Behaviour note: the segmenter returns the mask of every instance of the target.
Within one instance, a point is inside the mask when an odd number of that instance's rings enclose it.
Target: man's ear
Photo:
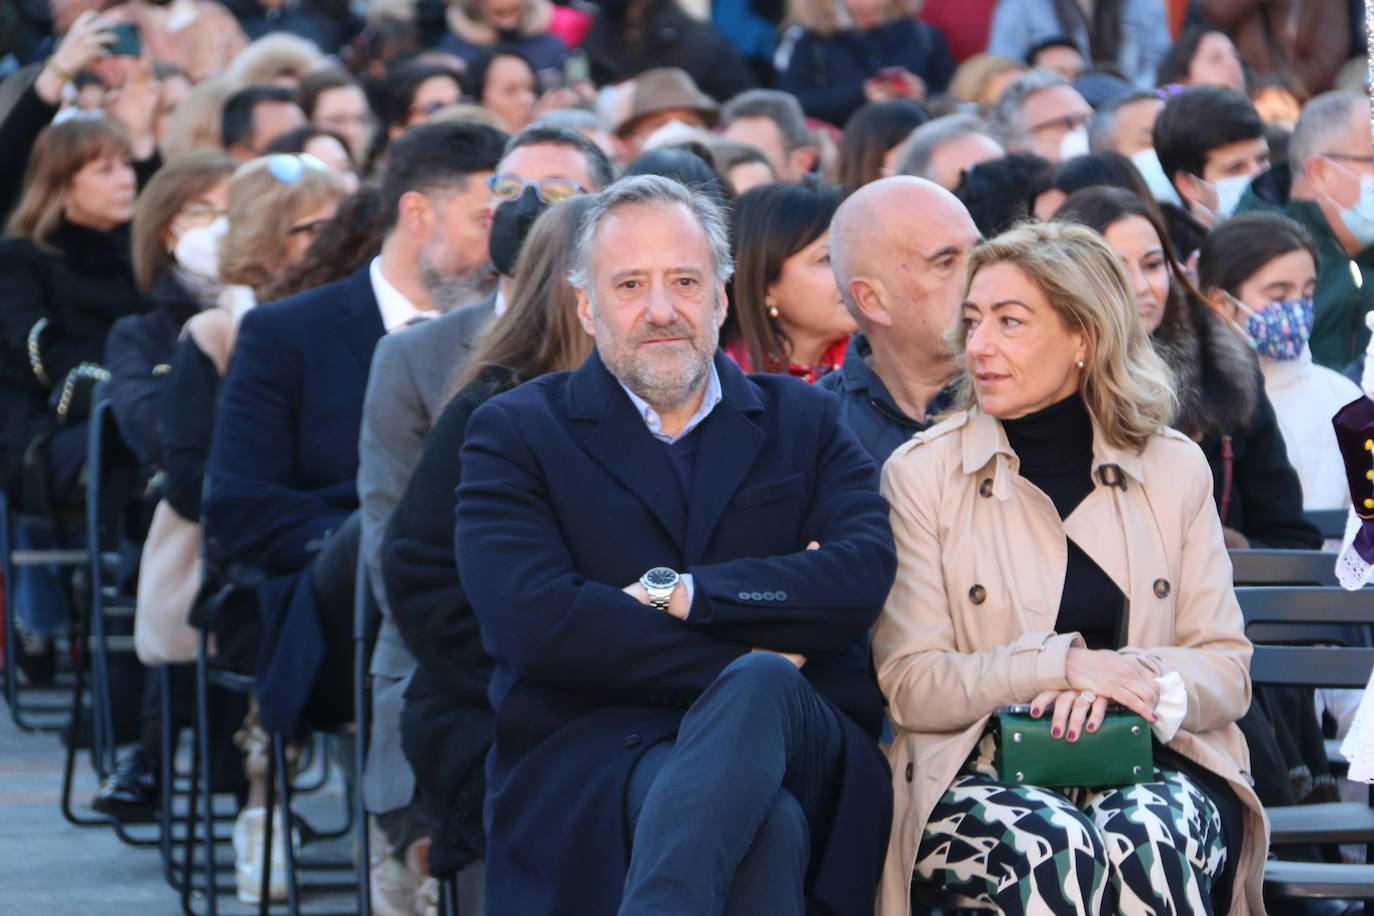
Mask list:
[[[880,282],[863,277],[855,277],[849,281],[849,296],[863,321],[882,327],[892,327],[893,320],[884,303]]]
[[[585,290],[574,288],[575,297],[577,305],[577,314],[579,322],[586,333],[590,336],[595,337],[595,327],[590,313],[591,309],[591,299]]]
[[[411,235],[423,238],[428,236],[432,228],[435,215],[433,206],[426,196],[418,191],[410,190],[402,194],[398,202],[397,223]]]
[[[729,305],[729,300],[726,290],[726,284],[722,282],[718,284],[718,289],[717,293],[719,306],[716,310],[715,320],[718,328],[723,325],[728,315]]]
[[[815,168],[818,158],[818,152],[812,147],[800,147],[788,153],[789,166],[795,174],[804,175],[810,172]]]
[[[1201,203],[1203,194],[1199,181],[1196,177],[1181,170],[1174,173],[1172,181],[1176,190],[1185,203]]]

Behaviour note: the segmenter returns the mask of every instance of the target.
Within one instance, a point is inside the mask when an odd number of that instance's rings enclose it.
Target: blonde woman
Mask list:
[[[894,825],[881,891],[881,914],[906,914],[911,884],[932,884],[1005,913],[1263,913],[1260,887],[1267,843],[1263,812],[1245,777],[1249,753],[1235,722],[1248,708],[1250,646],[1243,634],[1206,462],[1196,444],[1165,427],[1171,410],[1170,373],[1139,326],[1129,281],[1114,251],[1088,229],[1054,223],[1016,228],[974,249],[954,350],[966,367],[958,412],[894,453],[882,474],[900,560],[896,581],[874,633],[874,660],[896,735],[889,753],[895,784]],[[1000,781],[992,764],[997,739],[989,721],[1001,705],[1027,704],[1033,717],[1052,717],[1052,738],[1073,744],[1096,731],[1110,702],[1141,714],[1155,732],[1153,770],[1143,783],[1115,788],[1052,789]]]
[[[227,213],[218,247],[218,280],[228,284],[217,306],[191,318],[173,356],[162,400],[161,430],[165,456],[164,496],[176,513],[191,522],[200,520],[204,471],[220,386],[233,352],[239,320],[277,276],[302,258],[313,236],[334,213],[345,193],[341,177],[307,154],[278,154],[249,161],[235,171],[229,183]],[[261,845],[266,816],[266,739],[254,712],[235,738],[244,753],[250,788],[233,830],[238,897],[244,903],[257,904],[261,885]],[[252,605],[247,620],[228,613],[237,606],[225,601],[216,618],[197,621],[213,632],[221,649],[220,665],[237,670],[249,668],[256,653],[255,634],[249,635],[257,609]],[[285,899],[284,845],[274,842],[270,894],[273,900]],[[280,839],[283,825],[278,819],[275,828]]]

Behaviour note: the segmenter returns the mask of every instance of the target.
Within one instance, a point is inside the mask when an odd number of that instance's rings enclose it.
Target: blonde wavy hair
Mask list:
[[[271,173],[270,162],[276,156],[264,156],[240,165],[230,180],[227,213],[228,227],[220,243],[219,268],[221,279],[227,283],[247,285],[259,293],[286,264],[284,258],[293,223],[347,196],[342,180],[332,169],[303,164],[298,178],[290,182],[281,181]]]
[[[980,269],[1003,262],[1016,266],[1041,290],[1066,327],[1084,334],[1087,353],[1080,379],[1080,395],[1105,440],[1115,447],[1142,450],[1149,438],[1167,427],[1176,402],[1171,370],[1153,348],[1136,314],[1133,286],[1115,251],[1095,232],[1078,224],[1052,223],[1023,223],[975,247],[970,256],[964,294]],[[956,405],[963,410],[977,404],[971,377],[966,371],[958,383]],[[950,342],[958,362],[964,363],[966,339],[961,321],[952,333]]]

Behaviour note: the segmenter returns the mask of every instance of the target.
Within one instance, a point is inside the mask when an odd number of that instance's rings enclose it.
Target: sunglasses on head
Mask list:
[[[306,167],[327,171],[329,169],[322,160],[312,154],[306,153],[291,154],[284,153],[271,155],[267,159],[267,167],[270,174],[277,180],[288,184],[293,183],[300,179]]]

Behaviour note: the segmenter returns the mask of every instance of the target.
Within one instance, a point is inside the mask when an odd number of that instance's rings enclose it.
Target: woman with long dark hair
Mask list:
[[[840,202],[840,192],[834,187],[786,184],[772,184],[753,189],[734,201],[733,252],[736,268],[731,284],[731,316],[722,330],[722,349],[746,372],[786,373],[812,382],[842,365],[849,338],[858,328],[842,300],[831,269],[829,254],[829,223]]]
[[[1118,188],[1096,187],[1074,193],[1057,213],[1055,219],[1079,222],[1099,232],[1126,263],[1135,287],[1138,314],[1153,343],[1175,374],[1178,405],[1170,424],[1200,443],[1214,475],[1214,495],[1230,547],[1318,548],[1321,544],[1320,533],[1302,518],[1301,490],[1296,473],[1288,460],[1274,410],[1264,392],[1260,371],[1252,351],[1231,329],[1222,324],[1188,280],[1172,251],[1168,237],[1155,211],[1134,194]]]
[[[594,198],[582,194],[555,205],[538,217],[522,247],[506,312],[480,338],[468,366],[453,380],[454,395],[427,437],[425,447],[404,495],[393,512],[382,547],[384,583],[396,624],[419,665],[407,691],[401,722],[402,746],[414,770],[421,798],[436,819],[429,856],[430,874],[445,877],[480,857],[485,846],[482,815],[484,791],[483,763],[491,741],[493,715],[486,695],[492,666],[482,646],[478,624],[467,603],[456,569],[453,519],[461,467],[458,460],[470,414],[490,397],[550,372],[575,369],[591,351],[592,341],[576,319],[576,299],[567,280],[574,240]]]

